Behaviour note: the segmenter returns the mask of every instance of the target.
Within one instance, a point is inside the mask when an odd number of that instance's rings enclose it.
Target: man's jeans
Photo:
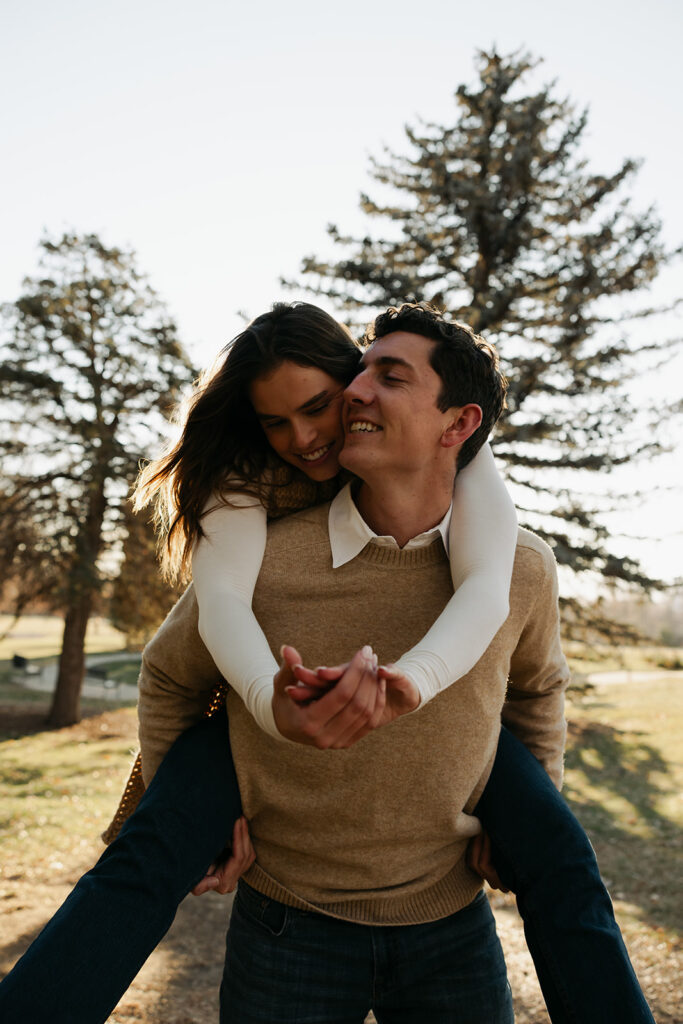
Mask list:
[[[240,808],[225,716],[219,715],[186,731],[169,751],[139,807],[95,866],[84,877],[0,986],[0,1021],[9,1024],[97,1024],[105,1021],[133,978],[172,923],[178,904],[229,840]],[[499,869],[518,897],[528,942],[554,1024],[654,1024],[627,956],[589,841],[538,762],[503,729],[491,778],[476,810],[496,844]]]
[[[225,967],[221,989],[221,1024],[362,1024],[371,1008],[380,1024],[512,1024],[513,1012],[504,959],[488,902],[482,892],[468,907],[444,919],[422,925],[381,927],[347,922],[290,907],[267,898],[240,881],[228,932]]]

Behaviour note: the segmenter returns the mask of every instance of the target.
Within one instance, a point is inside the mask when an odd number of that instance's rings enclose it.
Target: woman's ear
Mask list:
[[[480,406],[473,403],[460,407],[456,407],[449,410],[449,421],[442,434],[440,442],[443,447],[449,448],[457,445],[461,445],[475,432],[482,422],[483,414]]]

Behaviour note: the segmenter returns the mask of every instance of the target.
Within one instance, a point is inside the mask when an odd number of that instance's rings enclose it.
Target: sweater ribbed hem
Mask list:
[[[311,911],[358,924],[385,926],[424,924],[449,916],[470,904],[482,888],[482,883],[461,860],[444,878],[426,889],[413,893],[394,896],[382,896],[380,892],[370,898],[336,901],[318,904],[308,901],[281,885],[258,865],[254,865],[244,876],[246,882],[263,895],[297,909]]]

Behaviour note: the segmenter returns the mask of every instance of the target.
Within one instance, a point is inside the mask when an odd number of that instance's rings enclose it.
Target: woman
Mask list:
[[[337,325],[314,307],[300,305],[277,308],[255,321],[232,347],[221,372],[212,376],[193,403],[180,445],[143,479],[142,501],[163,486],[171,497],[162,508],[176,564],[186,562],[198,538],[194,558],[203,634],[221,669],[237,680],[248,708],[268,728],[268,695],[273,663],[226,665],[232,645],[221,646],[225,610],[211,621],[212,601],[231,601],[246,630],[259,628],[250,620],[250,579],[257,573],[265,507],[274,516],[322,498],[340,436],[328,409],[335,409],[339,391],[356,370],[357,352]],[[179,899],[203,877],[207,865],[231,833],[224,823],[239,818],[239,802],[224,716],[218,716],[182,734],[160,766],[138,811],[0,987],[0,1011],[7,1019],[100,1021],[107,1014],[172,921]],[[652,1021],[623,947],[588,841],[538,763],[504,730],[493,772],[476,811],[494,841],[501,880],[516,891],[530,946],[553,1021]],[[344,356],[320,387],[295,402],[289,414],[267,404],[259,384],[283,366],[315,367],[321,330]],[[245,570],[231,584],[232,597],[223,589],[226,571],[236,564],[225,526],[239,517],[248,521],[242,536],[256,536]],[[275,354],[269,345],[288,330],[297,338],[308,330],[310,347],[293,360],[289,346]],[[243,823],[235,831],[238,868],[250,858]],[[443,681],[433,672],[417,684],[422,703]],[[260,424],[282,460],[274,460],[265,444],[245,445],[241,437],[260,438]],[[317,423],[306,444],[296,440],[296,428],[309,418]],[[226,408],[226,377],[242,386]],[[251,371],[240,368],[233,355],[251,352]],[[421,645],[433,654],[440,648],[431,631]],[[476,660],[489,640],[481,633]],[[34,992],[40,992],[36,1005],[27,1006]]]

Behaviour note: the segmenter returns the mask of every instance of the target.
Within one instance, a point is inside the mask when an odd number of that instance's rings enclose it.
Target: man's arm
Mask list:
[[[554,558],[549,548],[544,544],[535,550],[540,560],[532,582],[536,593],[511,660],[507,695],[502,714],[503,723],[521,740],[543,765],[557,787],[561,787],[566,726],[564,715],[564,692],[570,680],[570,672],[561,649],[557,570]]]
[[[189,587],[144,650],[139,681],[138,716],[143,778],[147,786],[165,754],[179,734],[200,719],[207,709],[212,692],[223,680],[198,633],[198,609],[193,587]]]

